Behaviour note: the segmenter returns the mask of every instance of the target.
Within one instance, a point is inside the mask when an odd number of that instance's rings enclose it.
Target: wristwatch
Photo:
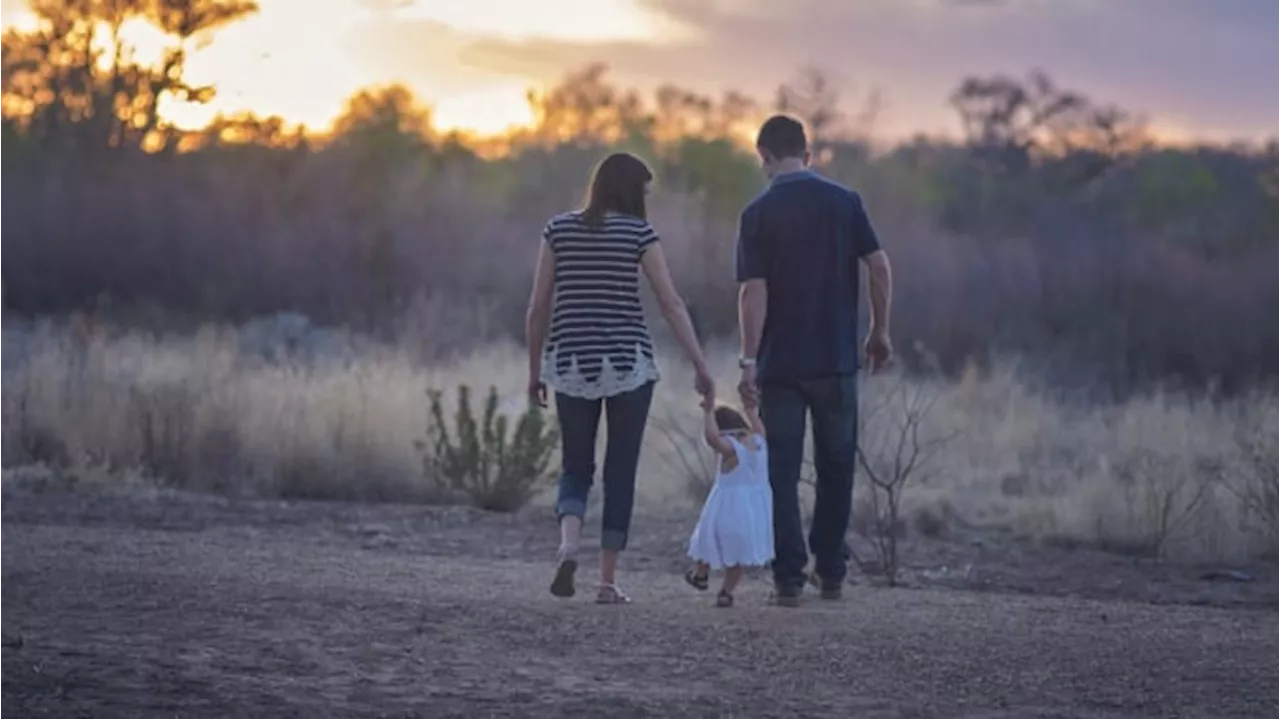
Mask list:
[[[757,362],[756,358],[740,356],[738,360],[738,364],[739,368],[744,369],[754,367],[756,366]]]

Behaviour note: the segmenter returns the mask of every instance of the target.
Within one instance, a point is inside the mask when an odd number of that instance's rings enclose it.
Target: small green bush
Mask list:
[[[474,506],[491,511],[510,512],[522,507],[552,478],[551,463],[559,441],[559,433],[540,408],[532,407],[521,414],[510,434],[508,417],[498,411],[499,398],[496,387],[491,386],[478,423],[471,407],[469,386],[460,385],[457,390],[457,407],[451,429],[444,412],[442,391],[429,390],[430,418],[427,441],[417,444],[424,454],[424,470],[430,479],[443,483],[448,491],[462,495]]]

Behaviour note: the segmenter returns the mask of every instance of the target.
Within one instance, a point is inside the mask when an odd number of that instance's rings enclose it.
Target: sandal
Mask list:
[[[620,590],[616,584],[601,584],[599,588],[596,600],[596,604],[629,604],[633,601]]]
[[[684,575],[685,581],[692,587],[700,591],[707,591],[709,584],[709,578],[707,574],[699,573],[697,568],[694,567],[687,570]]]
[[[720,590],[716,598],[715,605],[718,608],[730,608],[734,606],[734,598],[732,594],[724,590]]]
[[[576,592],[574,579],[578,564],[572,553],[561,551],[559,555],[559,563],[553,580],[550,587],[551,595],[561,598],[572,598]]]

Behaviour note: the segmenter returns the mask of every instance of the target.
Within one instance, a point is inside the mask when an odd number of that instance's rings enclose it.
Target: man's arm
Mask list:
[[[887,336],[889,332],[891,309],[892,285],[892,274],[891,265],[887,253],[881,249],[861,258],[868,270],[868,284],[867,293],[870,306],[871,316],[869,332],[873,334],[879,332]]]
[[[854,216],[853,230],[856,254],[868,269],[867,293],[871,316],[866,343],[867,360],[873,373],[879,371],[892,357],[892,348],[889,331],[891,317],[892,273],[890,262],[886,252],[881,248],[879,239],[859,196],[855,192],[853,196],[854,206]]]
[[[738,301],[741,358],[753,362],[758,355],[767,309],[767,286],[764,279],[753,278],[741,283]]]
[[[863,205],[863,200],[856,191],[852,196],[854,215],[854,250],[859,259],[867,266],[867,297],[872,313],[872,323],[869,330],[874,334],[877,330],[887,335],[890,318],[890,299],[893,295],[893,274],[886,254],[881,246],[876,228],[867,214],[867,206]]]

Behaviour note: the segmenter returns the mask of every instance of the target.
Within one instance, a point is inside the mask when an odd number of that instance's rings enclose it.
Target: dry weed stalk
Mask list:
[[[1237,446],[1242,461],[1224,485],[1240,502],[1246,531],[1258,537],[1272,557],[1277,550],[1278,536],[1278,510],[1280,506],[1280,458],[1278,450],[1276,432],[1272,429],[1237,436]]]
[[[1116,478],[1121,487],[1130,527],[1137,530],[1136,545],[1130,548],[1138,554],[1158,561],[1164,558],[1169,540],[1179,532],[1191,526],[1197,513],[1210,497],[1211,479],[1192,468],[1185,467],[1174,458],[1145,449],[1135,449],[1122,458],[1116,471]]]
[[[658,455],[666,465],[684,479],[689,496],[699,504],[705,500],[715,480],[717,468],[714,452],[707,448],[702,434],[700,421],[694,418],[676,418],[671,411],[662,417],[650,416],[649,428],[658,434],[668,451],[659,450]],[[811,454],[811,442],[807,442],[799,483],[814,486],[814,467]]]
[[[705,500],[715,480],[716,466],[713,453],[706,448],[701,429],[701,422],[693,419],[676,417],[674,412],[669,411],[663,416],[650,415],[649,428],[656,432],[668,451],[659,451],[658,455],[665,464],[684,479],[688,494],[699,504]]]
[[[870,484],[870,497],[874,516],[871,541],[877,556],[876,566],[884,575],[891,587],[897,583],[899,570],[898,541],[901,527],[900,512],[903,493],[909,483],[927,476],[930,471],[928,465],[939,450],[958,435],[958,431],[931,437],[922,431],[938,397],[937,393],[923,383],[913,385],[900,376],[860,417],[858,461]],[[891,418],[885,415],[896,409],[895,416]]]

